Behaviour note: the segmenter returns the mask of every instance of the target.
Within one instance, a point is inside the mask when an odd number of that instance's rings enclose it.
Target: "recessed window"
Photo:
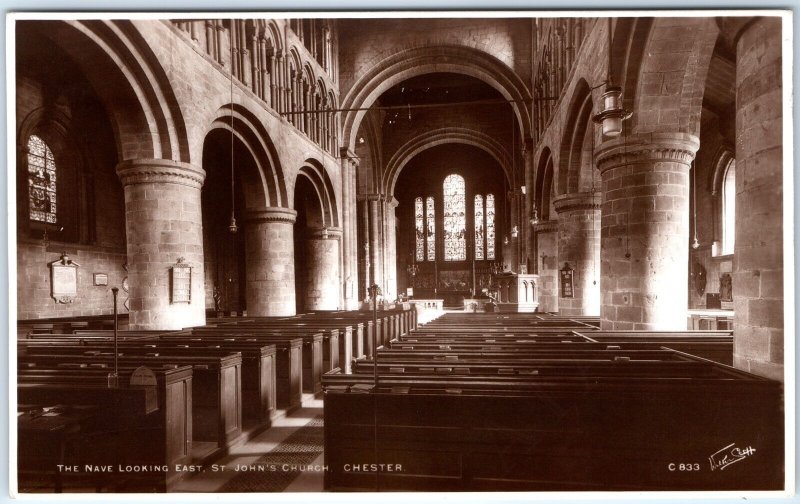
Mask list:
[[[735,169],[735,160],[731,160],[728,165],[725,172],[722,184],[722,202],[721,206],[722,214],[722,238],[721,255],[734,254],[735,230],[735,202],[736,198]]]
[[[466,219],[465,186],[464,178],[459,175],[453,174],[445,178],[443,185],[444,221],[444,261],[459,261],[466,260]]]

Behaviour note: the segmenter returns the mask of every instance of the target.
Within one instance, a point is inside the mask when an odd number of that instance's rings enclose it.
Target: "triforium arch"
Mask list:
[[[109,113],[121,160],[142,158],[163,159],[187,163],[191,162],[184,120],[176,98],[164,70],[156,57],[142,38],[133,22],[125,20],[69,20],[65,21],[39,21],[35,23],[43,35],[51,39],[74,59],[96,91]]]
[[[333,186],[322,164],[314,159],[307,159],[299,171],[294,188],[294,201],[297,217],[294,228],[295,288],[296,309],[297,313],[318,310],[338,310],[341,306],[341,243],[342,233]]]
[[[384,194],[392,195],[398,178],[404,166],[416,155],[435,146],[450,143],[472,145],[485,151],[495,159],[504,171],[508,184],[511,185],[511,158],[507,151],[500,142],[490,136],[480,132],[466,128],[442,128],[435,130],[428,131],[411,139],[398,149],[388,162],[381,185]]]
[[[462,46],[441,45],[433,47],[408,49],[389,56],[362,75],[345,96],[342,105],[344,109],[349,109],[343,120],[343,145],[354,152],[359,128],[367,109],[386,91],[395,85],[410,78],[428,73],[443,72],[462,74],[477,78],[498,91],[505,98],[512,101],[511,105],[517,120],[517,124],[521,138],[530,138],[530,117],[528,106],[531,100],[530,93],[522,80],[513,70],[493,56],[478,50]]]
[[[283,171],[277,151],[267,132],[257,117],[244,107],[236,104],[227,104],[219,108],[209,130],[222,129],[232,133],[249,151],[258,168],[257,172],[249,171],[237,174],[243,182],[247,207],[251,208],[270,207],[286,207],[288,202]]]

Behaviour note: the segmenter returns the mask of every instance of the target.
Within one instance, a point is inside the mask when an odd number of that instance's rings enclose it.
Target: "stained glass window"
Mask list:
[[[486,258],[489,260],[495,260],[495,201],[493,194],[488,194],[486,197]]]
[[[415,228],[416,232],[415,243],[415,255],[416,261],[424,261],[425,257],[424,252],[425,239],[424,226],[424,215],[423,202],[421,197],[417,197],[415,200]]]
[[[485,233],[484,218],[483,197],[480,195],[476,195],[474,199],[474,216],[475,238],[475,260],[483,260],[485,255],[484,250]]]
[[[27,146],[28,152],[27,156],[28,172],[29,204],[29,214],[31,220],[49,223],[56,223],[56,167],[52,151],[40,137],[32,135],[28,139]]]
[[[433,261],[436,259],[435,246],[435,209],[433,197],[426,197],[426,216],[427,238],[427,261]]]
[[[449,261],[466,260],[466,224],[465,185],[464,178],[458,175],[453,174],[446,177],[443,184],[444,222],[444,260]]]

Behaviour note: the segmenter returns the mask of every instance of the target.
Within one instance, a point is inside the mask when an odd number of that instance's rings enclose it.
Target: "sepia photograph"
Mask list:
[[[794,237],[792,86],[792,11],[528,11],[53,13],[7,14],[7,130],[9,217],[9,487],[12,498],[77,494],[142,494],[163,498],[226,494],[415,492],[406,498],[443,496],[537,498],[555,491],[579,498],[596,494],[658,498],[665,494],[787,497],[795,492]]]

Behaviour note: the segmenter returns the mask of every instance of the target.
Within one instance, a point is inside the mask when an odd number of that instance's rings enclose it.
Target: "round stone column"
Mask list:
[[[338,310],[340,297],[340,242],[342,235],[341,229],[329,228],[325,230],[315,230],[309,233],[305,241],[307,249],[307,262],[306,266],[308,273],[308,284],[305,290],[305,305],[308,310]]]
[[[537,268],[535,272],[539,275],[539,312],[558,312],[559,308],[558,263],[558,221],[550,220],[535,225],[532,233],[535,237],[535,250],[537,255],[536,260]]]
[[[206,174],[202,168],[181,162],[159,159],[137,159],[120,162],[116,169],[124,188],[130,315],[130,330],[170,330],[205,324],[204,262],[201,205],[201,188]],[[188,302],[173,300],[171,296],[170,268],[180,260],[191,267],[191,288]]]
[[[790,164],[784,166],[782,116],[782,31],[780,18],[759,17],[751,24],[745,26],[735,35],[737,60],[736,77],[736,200],[735,205],[736,221],[732,280],[734,308],[734,366],[764,376],[780,380],[784,379],[784,364],[783,169],[792,169]]]
[[[566,316],[600,315],[600,231],[601,219],[600,210],[601,196],[598,190],[594,192],[581,192],[562,195],[554,199],[553,203],[558,216],[558,269],[563,268],[567,262],[574,271],[573,298],[563,298],[559,292],[558,314]]]
[[[281,207],[265,207],[258,209],[248,209],[245,220],[246,294],[248,316],[291,316],[296,314],[295,291],[295,276],[293,227],[297,214],[295,210]]]
[[[605,330],[686,330],[689,224],[689,168],[699,145],[698,137],[681,133],[653,133],[620,137],[603,143],[594,158],[602,176],[601,259],[601,328]]]

